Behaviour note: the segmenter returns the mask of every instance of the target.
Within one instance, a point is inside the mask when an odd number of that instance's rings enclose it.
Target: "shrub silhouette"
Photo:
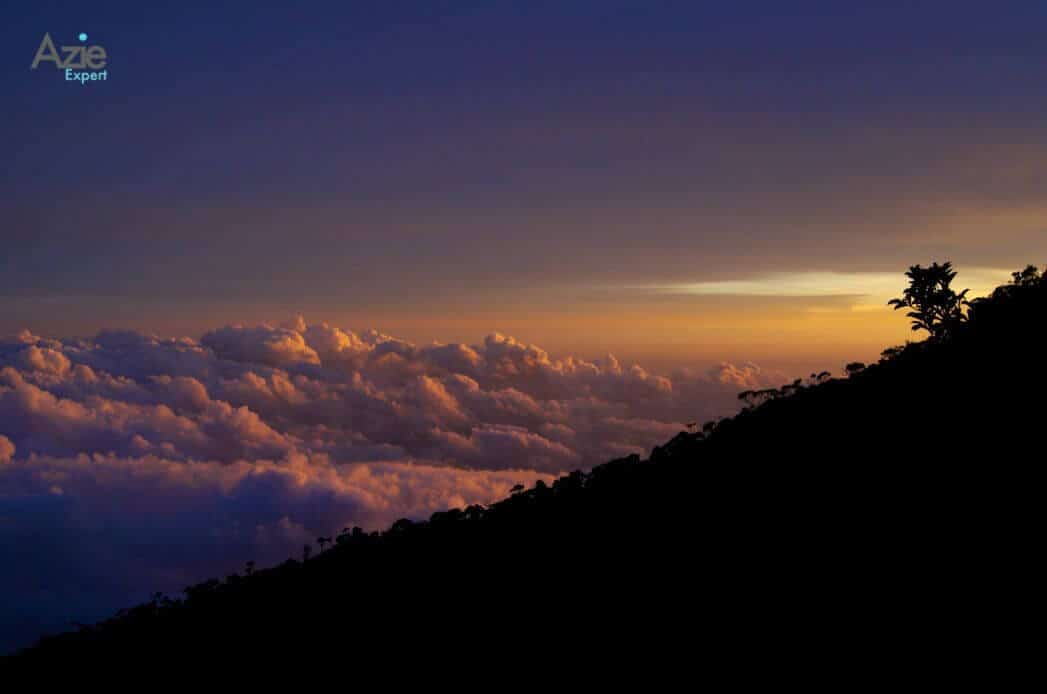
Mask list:
[[[865,364],[861,362],[851,362],[846,365],[845,370],[847,374],[852,376],[861,372],[866,368]]]
[[[1037,267],[1029,264],[1025,269],[1012,273],[1012,283],[1019,286],[1035,286],[1042,279],[1039,271]]]

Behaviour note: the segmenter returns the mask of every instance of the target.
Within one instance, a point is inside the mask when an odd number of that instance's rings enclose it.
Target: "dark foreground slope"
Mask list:
[[[500,654],[522,666],[554,663],[580,665],[580,651],[598,654],[594,665],[607,672],[642,664],[653,672],[667,665],[734,664],[740,674],[816,664],[822,673],[833,664],[859,663],[869,675],[888,665],[936,662],[943,652],[981,659],[1004,648],[1016,658],[1032,646],[1014,625],[1037,615],[1042,531],[1038,527],[1045,425],[1047,282],[1001,289],[971,311],[971,320],[947,341],[918,343],[849,377],[800,385],[715,426],[707,435],[684,432],[643,461],[629,457],[528,490],[488,507],[438,513],[425,523],[399,522],[383,534],[344,533],[332,548],[308,560],[193,587],[182,600],[158,599],[99,625],[45,640],[21,658],[55,660],[70,657],[221,654],[227,656],[322,643],[340,649],[358,671],[386,668],[390,659],[409,672],[425,659],[459,662]]]

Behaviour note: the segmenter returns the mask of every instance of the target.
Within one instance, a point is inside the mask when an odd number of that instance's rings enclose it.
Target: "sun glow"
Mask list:
[[[901,286],[898,272],[811,272],[770,273],[762,276],[743,279],[646,286],[641,289],[661,294],[708,296],[738,296],[824,299],[829,298],[852,298],[854,302],[851,307],[858,310],[884,305],[888,299],[899,293]],[[967,268],[956,278],[957,287],[970,288],[970,296],[983,296],[1000,284],[1006,283],[1011,271],[995,268]]]

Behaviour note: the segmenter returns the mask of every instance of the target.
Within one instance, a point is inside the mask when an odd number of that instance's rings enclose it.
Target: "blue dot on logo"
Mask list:
[[[80,33],[78,38],[81,42],[85,42],[89,36],[85,33]]]

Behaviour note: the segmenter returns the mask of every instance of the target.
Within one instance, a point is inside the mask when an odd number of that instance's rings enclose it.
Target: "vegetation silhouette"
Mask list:
[[[910,286],[898,304],[911,308],[914,325],[933,339],[889,349],[876,364],[850,363],[838,379],[824,372],[779,388],[740,394],[747,407],[734,417],[691,426],[642,460],[636,454],[512,493],[495,504],[436,512],[426,521],[399,520],[383,533],[346,528],[333,540],[318,538],[321,552],[263,570],[249,565],[246,575],[189,586],[181,599],[160,596],[100,623],[45,639],[20,654],[19,662],[176,654],[181,657],[213,653],[245,655],[308,641],[333,644],[351,654],[356,672],[429,659],[445,663],[482,658],[567,660],[566,665],[611,671],[637,663],[666,665],[705,662],[773,673],[808,668],[827,677],[839,666],[868,682],[891,663],[939,662],[939,657],[984,659],[1005,649],[1017,658],[1033,648],[1010,623],[1039,602],[1039,468],[1043,452],[1047,279],[1031,266],[989,296],[969,302],[950,288],[954,271],[949,263],[909,269]]]
[[[890,300],[888,304],[896,310],[904,308],[911,309],[907,316],[912,319],[912,331],[926,330],[933,339],[940,339],[946,335],[965,319],[963,310],[968,304],[966,297],[970,289],[965,289],[958,294],[951,288],[951,284],[957,273],[953,270],[950,261],[940,265],[936,262],[926,269],[917,264],[910,267],[906,274],[911,283],[905,290],[902,297]]]

